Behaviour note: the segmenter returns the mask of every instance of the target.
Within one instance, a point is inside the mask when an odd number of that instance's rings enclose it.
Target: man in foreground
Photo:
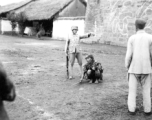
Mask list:
[[[127,47],[127,51],[125,61],[125,67],[127,68],[128,72],[129,91],[128,96],[128,109],[130,114],[135,114],[136,112],[136,97],[137,87],[138,81],[141,85],[142,87],[143,101],[144,114],[149,115],[151,114],[151,99],[150,95],[151,91],[151,80],[150,75],[152,71],[152,62],[151,64],[152,58],[152,52],[150,48],[151,48],[152,44],[152,35],[149,34],[144,31],[144,30],[146,23],[144,20],[139,20],[136,20],[135,24],[137,32],[136,34],[131,36],[128,41]]]
[[[14,100],[16,96],[15,92],[15,88],[12,82],[7,75],[1,63],[0,64],[0,120],[9,120],[9,118],[5,109],[3,101],[14,101]]]

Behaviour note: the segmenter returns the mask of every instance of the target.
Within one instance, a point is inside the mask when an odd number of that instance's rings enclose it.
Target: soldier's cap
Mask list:
[[[73,26],[72,25],[71,30],[78,30],[78,26]]]
[[[94,59],[93,55],[89,54],[91,55],[86,56],[85,59],[91,58],[93,61]]]

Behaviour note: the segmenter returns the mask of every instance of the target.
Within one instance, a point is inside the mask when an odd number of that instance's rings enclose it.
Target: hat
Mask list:
[[[78,30],[78,26],[73,26],[72,25],[71,30]]]
[[[135,22],[135,26],[140,29],[144,29],[145,25],[146,25],[146,21],[143,19],[137,19]]]
[[[94,59],[93,55],[88,55],[85,59],[91,58],[93,61]]]

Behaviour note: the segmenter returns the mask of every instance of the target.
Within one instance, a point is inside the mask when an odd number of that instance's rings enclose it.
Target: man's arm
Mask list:
[[[151,66],[152,68],[152,37],[151,39],[150,43],[151,41],[150,46],[150,56]]]
[[[128,70],[129,69],[132,59],[133,52],[132,43],[132,37],[130,37],[127,44],[127,50],[125,60],[125,66]]]
[[[83,65],[83,72],[86,73],[87,71],[87,63]]]
[[[82,79],[84,79],[85,75],[87,72],[87,64],[84,64],[83,67],[83,74]]]
[[[80,35],[80,39],[89,38],[90,36],[94,36],[94,34],[90,33],[84,35]]]

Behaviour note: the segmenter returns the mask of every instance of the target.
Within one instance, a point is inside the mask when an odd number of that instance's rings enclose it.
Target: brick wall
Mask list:
[[[119,45],[126,46],[127,41],[130,36],[135,33],[135,28],[134,23],[137,17],[138,18],[145,18],[143,19],[147,20],[147,25],[145,29],[147,32],[152,34],[152,0],[88,0],[88,5],[86,15],[86,19],[85,32],[94,32],[96,33],[96,37],[93,39],[90,40],[92,41],[109,44]]]

